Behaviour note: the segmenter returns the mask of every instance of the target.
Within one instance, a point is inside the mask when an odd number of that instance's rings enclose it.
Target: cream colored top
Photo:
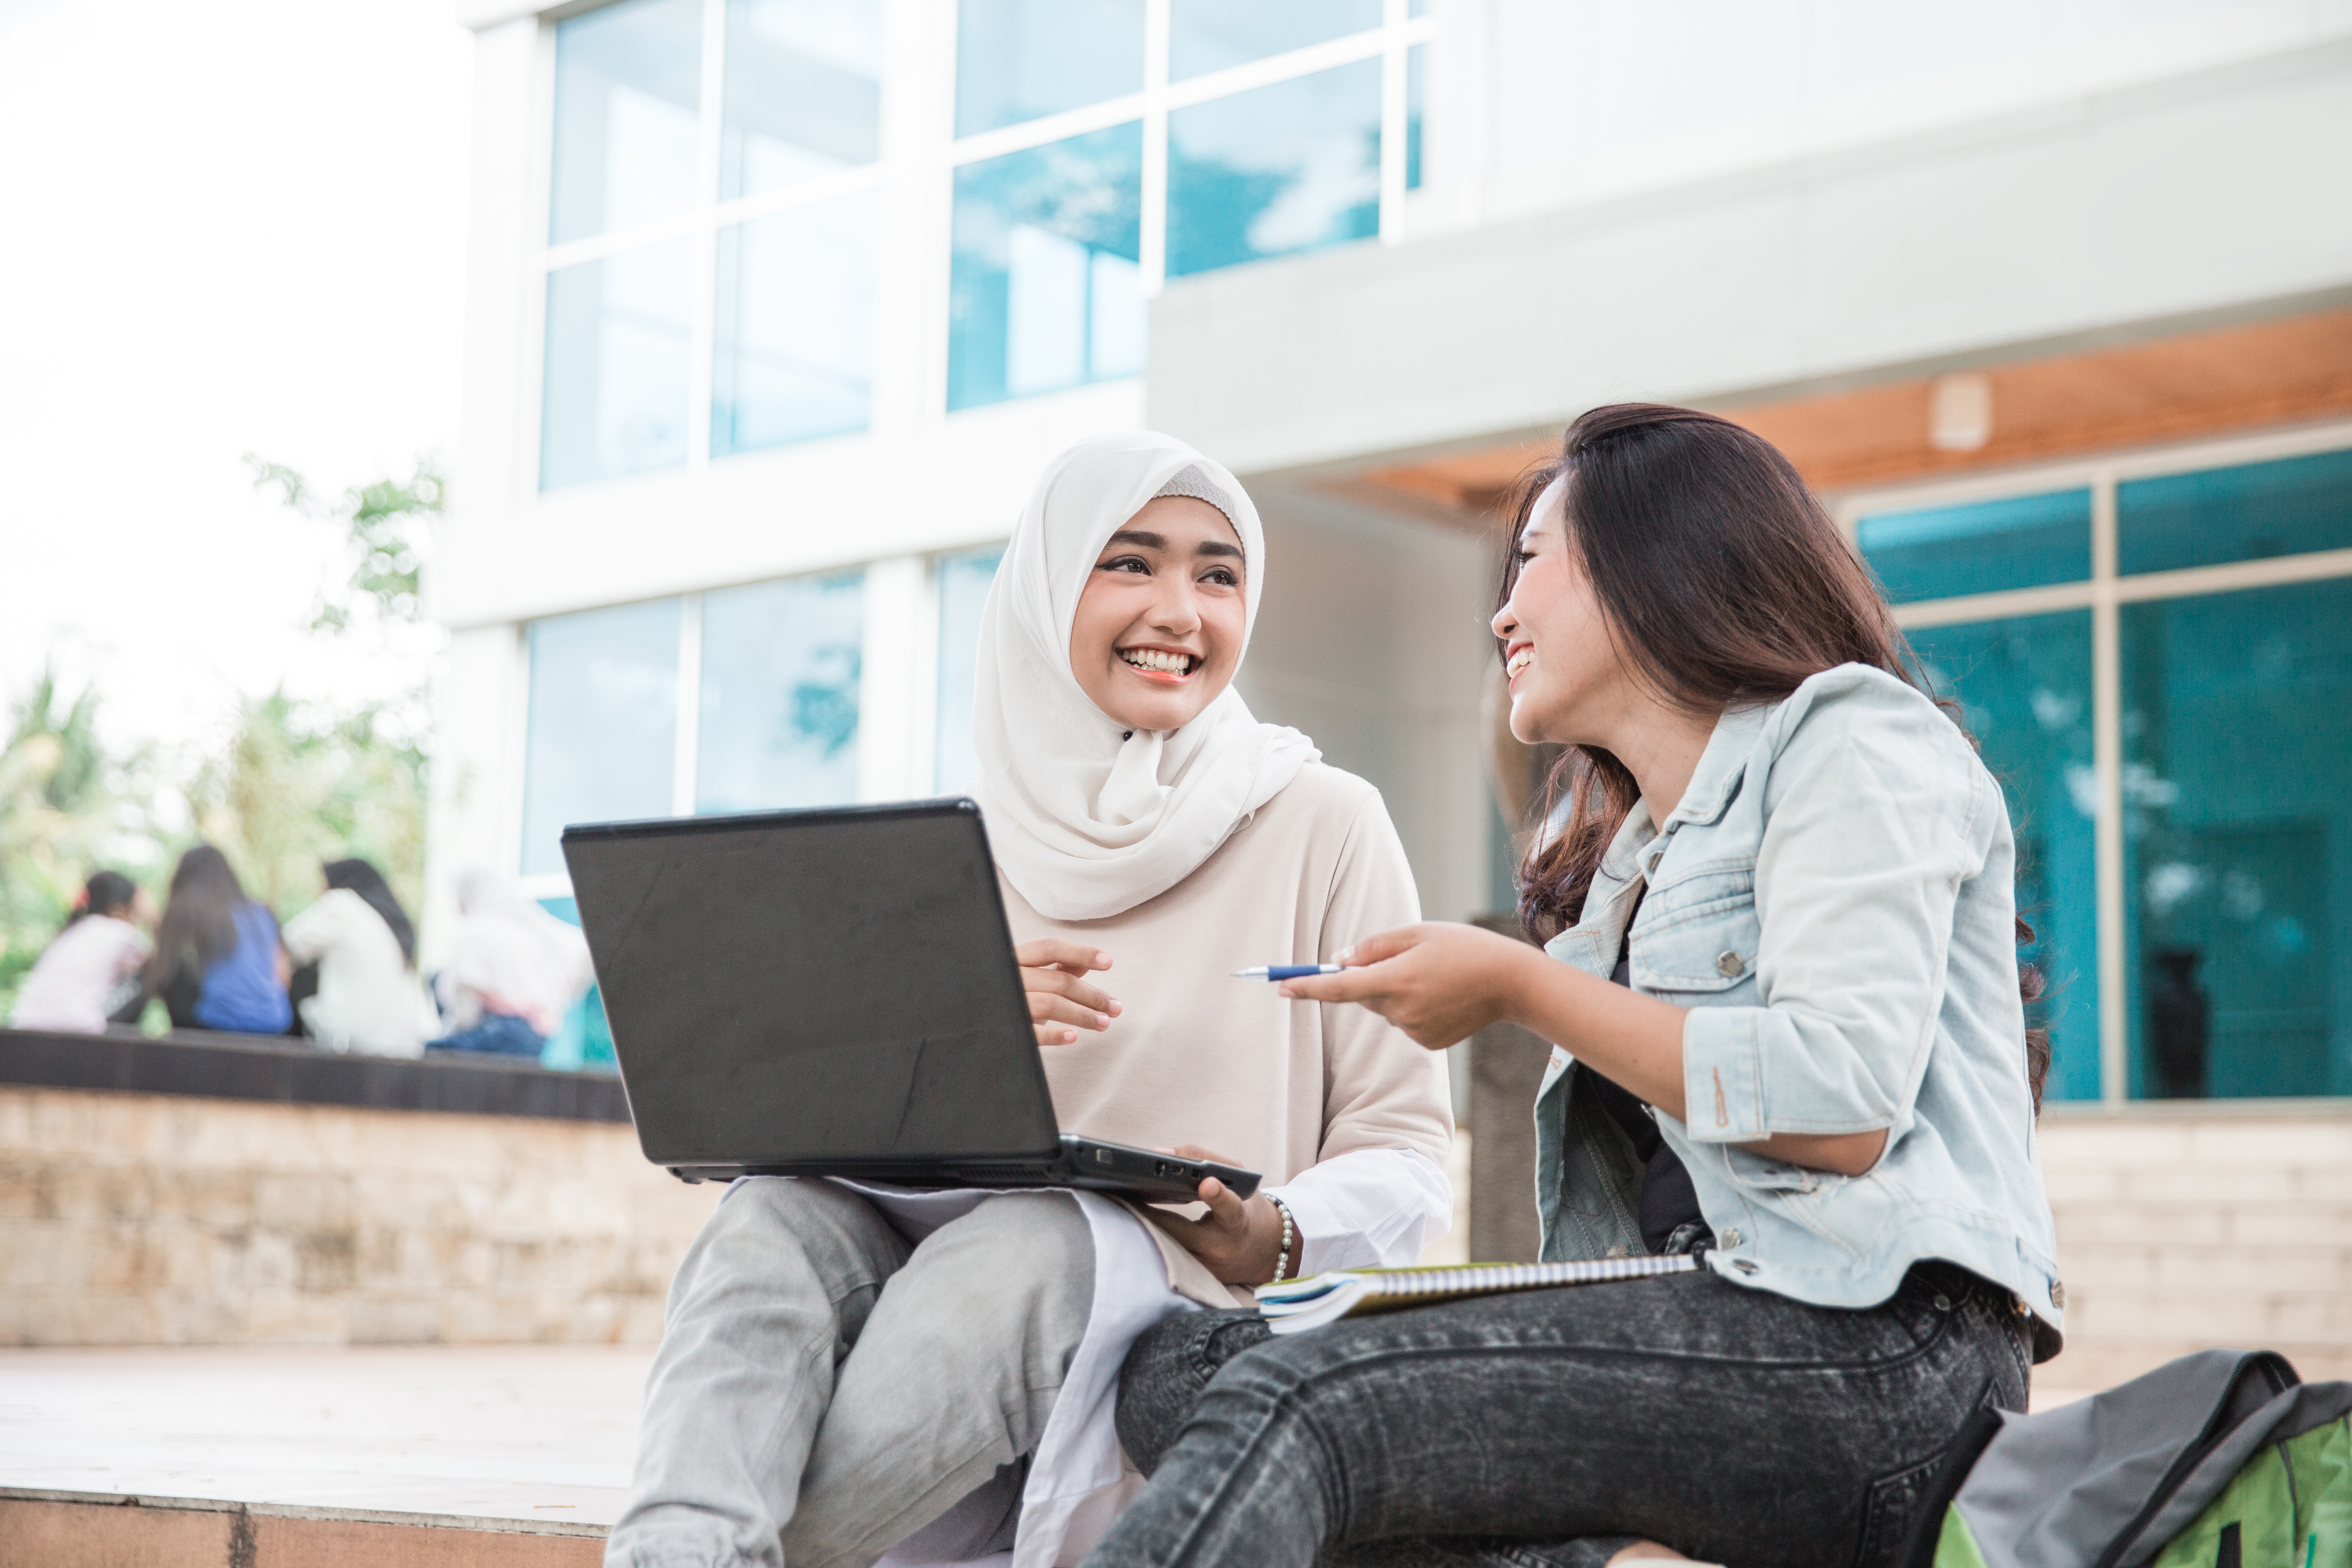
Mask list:
[[[1319,1163],[1360,1151],[1413,1150],[1444,1172],[1454,1122],[1444,1062],[1365,1007],[1284,1000],[1271,983],[1232,974],[1249,965],[1324,962],[1360,939],[1421,918],[1410,867],[1377,789],[1351,774],[1319,763],[1307,765],[1195,871],[1169,891],[1118,916],[1079,922],[1047,920],[999,879],[1015,941],[1058,935],[1099,946],[1114,963],[1093,979],[1123,1005],[1108,1029],[1042,1053],[1059,1122],[1066,1131],[1146,1147],[1198,1143],[1262,1174],[1268,1188],[1281,1188]],[[1302,1228],[1320,1229],[1302,1212]]]

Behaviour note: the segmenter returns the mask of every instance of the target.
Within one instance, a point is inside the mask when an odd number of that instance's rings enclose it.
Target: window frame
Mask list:
[[[2117,574],[2117,489],[2131,480],[2352,449],[2352,421],[2337,420],[2273,432],[2158,446],[1951,477],[1839,490],[1823,497],[1832,517],[1851,545],[1863,515],[1999,500],[2068,489],[2089,489],[2092,498],[2091,576],[2077,582],[1895,605],[1894,617],[1905,631],[2084,608],[2092,612],[2093,737],[2099,804],[2095,824],[2096,973],[2100,1000],[2099,1100],[2071,1104],[2102,1111],[2167,1104],[2129,1096],[2129,1038],[2124,827],[2120,609],[2126,605],[2352,577],[2352,547],[2128,575]],[[2199,1100],[2192,1106],[2258,1106],[2271,1101]]]
[[[561,243],[550,242],[556,150],[555,121],[557,34],[563,22],[606,7],[602,4],[543,13],[540,20],[533,115],[535,189],[526,275],[532,288],[526,317],[533,388],[525,434],[534,495],[542,496],[656,474],[704,475],[714,459],[710,450],[716,347],[718,240],[723,229],[889,184],[895,154],[890,140],[894,96],[903,86],[887,64],[879,87],[877,156],[866,164],[826,174],[778,190],[720,200],[724,135],[725,53],[728,0],[701,0],[696,196],[688,210],[666,217]],[[683,466],[548,489],[539,479],[546,416],[547,294],[551,275],[565,268],[678,237],[695,241],[686,459]],[[887,26],[901,0],[878,0]],[[806,437],[810,442],[854,438],[865,431]],[[882,399],[877,387],[869,403],[868,431]],[[887,241],[887,220],[877,235],[877,266]],[[750,453],[724,453],[719,461],[776,449],[767,447]],[[877,322],[876,356],[878,382],[882,348]]]

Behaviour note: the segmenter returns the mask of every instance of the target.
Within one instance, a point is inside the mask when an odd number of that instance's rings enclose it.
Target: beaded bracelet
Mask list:
[[[1271,1200],[1280,1215],[1283,1222],[1282,1242],[1274,1279],[1277,1281],[1289,1277],[1290,1258],[1296,1237],[1293,1216],[1286,1206],[1278,1200]]]

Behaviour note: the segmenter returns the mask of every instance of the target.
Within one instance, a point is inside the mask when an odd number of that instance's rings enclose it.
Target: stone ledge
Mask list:
[[[178,1034],[151,1038],[130,1033],[79,1034],[0,1028],[0,1084],[382,1110],[613,1122],[631,1121],[621,1080],[602,1075],[552,1071],[517,1058],[442,1057],[415,1060],[336,1054],[262,1037]]]

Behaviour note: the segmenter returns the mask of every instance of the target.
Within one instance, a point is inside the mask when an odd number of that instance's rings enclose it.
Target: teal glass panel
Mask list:
[[[1406,51],[1407,97],[1405,142],[1405,185],[1408,190],[1421,188],[1423,182],[1423,134],[1427,45],[1415,45]]]
[[[562,873],[565,868],[558,840],[567,824],[669,816],[673,800],[680,601],[671,598],[547,617],[528,624],[530,689],[526,734],[521,869],[526,874]]]
[[[2017,907],[2036,935],[2020,956],[2042,969],[2049,991],[2038,1015],[2052,1031],[2053,1062],[2044,1094],[2050,1100],[2096,1100],[2101,1092],[2095,880],[2095,825],[2098,792],[2093,748],[2091,613],[2083,610],[1914,630],[1910,640],[1936,694],[1960,701],[1963,723],[1976,738],[1987,766],[2001,783],[2018,847]]]
[[[856,799],[863,623],[863,573],[848,573],[775,581],[708,592],[703,595],[696,808],[702,813],[845,804]]]
[[[883,0],[729,0],[726,12],[725,78],[721,131],[720,198],[730,199],[785,187],[839,170],[874,163],[879,153],[879,116],[884,50]]]
[[[1131,123],[962,167],[955,174],[948,408],[955,410],[1139,373],[1145,359],[1145,307],[1139,279],[1141,127]]]
[[[702,6],[699,0],[623,0],[557,23],[550,227],[551,242],[558,244],[673,215],[693,205],[698,165]]]
[[[2352,547],[2352,449],[2250,465],[2127,481],[2117,485],[2117,571],[2137,574]]]
[[[868,191],[721,229],[719,237],[710,439],[713,456],[749,451],[797,440],[863,430],[868,426],[876,343],[879,193]]]
[[[1288,0],[1271,5],[1263,0],[1170,0],[1170,65],[1171,79],[1181,80],[1380,26],[1382,17],[1382,0]]]
[[[1137,92],[1143,88],[1145,0],[961,0],[958,20],[956,135],[968,135]]]
[[[2078,489],[1864,517],[1857,523],[1856,542],[1893,603],[1911,602],[2086,580],[2091,575],[2091,491]]]
[[[935,788],[943,793],[964,792],[979,776],[980,767],[972,740],[972,718],[977,643],[985,600],[1003,552],[999,546],[940,559],[936,570],[939,622],[939,659],[935,729]]]
[[[2152,1098],[2336,1095],[2352,1093],[2352,1025],[2342,1006],[2352,976],[2352,578],[2121,606],[2119,614],[2126,826],[2126,937],[2131,1093]]]
[[[686,458],[695,260],[694,242],[683,238],[556,270],[548,276],[541,464],[542,490],[681,464]]]
[[[592,980],[586,994],[569,1009],[555,1032],[542,1048],[539,1065],[554,1070],[583,1070],[614,1074],[618,1071],[608,1019],[602,1005],[600,987]],[[575,898],[564,897],[537,900],[550,912],[576,928],[582,924]]]
[[[1168,274],[1176,277],[1370,237],[1378,232],[1381,62],[1372,58],[1174,111],[1169,117]]]

